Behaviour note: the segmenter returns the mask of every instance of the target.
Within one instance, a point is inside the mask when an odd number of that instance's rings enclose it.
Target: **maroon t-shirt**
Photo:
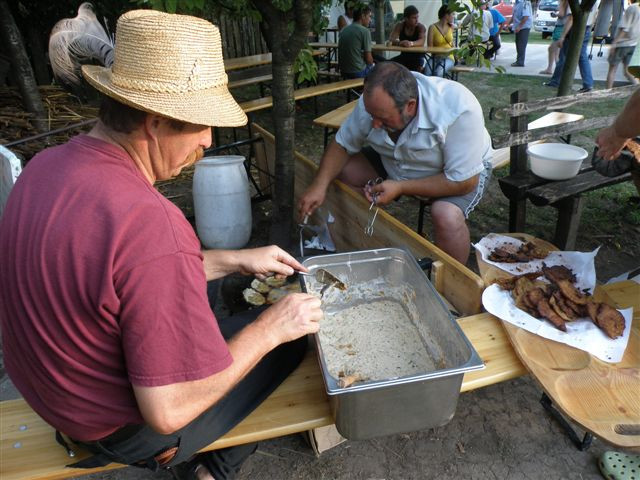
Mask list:
[[[124,425],[143,422],[131,386],[156,386],[201,379],[227,368],[233,361],[207,300],[205,276],[198,238],[180,210],[156,191],[137,168],[124,150],[83,134],[64,145],[45,150],[31,160],[18,179],[6,206],[0,226],[0,312],[4,359],[9,376],[31,407],[52,426],[76,439],[87,441],[102,438]]]

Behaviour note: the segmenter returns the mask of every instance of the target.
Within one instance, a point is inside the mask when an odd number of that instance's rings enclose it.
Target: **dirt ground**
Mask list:
[[[601,479],[596,462],[598,456],[611,447],[596,438],[588,451],[579,451],[557,424],[543,409],[539,402],[542,391],[530,375],[460,395],[455,418],[448,424],[438,428],[364,441],[348,441],[316,457],[301,434],[262,442],[257,452],[243,466],[239,479],[432,479]],[[590,198],[579,234],[577,249],[585,251],[601,246],[596,262],[598,279],[602,281],[640,265],[640,226],[635,220],[636,207],[626,201],[635,192],[630,188],[622,188]],[[508,228],[508,203],[501,193],[494,175],[485,197],[472,216],[470,226],[473,242],[490,232],[505,232]],[[339,106],[343,98],[319,99],[317,115],[312,101],[299,105],[296,133],[296,148],[317,161],[322,150],[322,130],[311,125],[312,118]],[[555,219],[553,208],[529,208],[527,232],[552,241]],[[184,209],[188,217],[191,211],[188,173],[182,181],[161,186],[161,190]],[[133,468],[127,468],[83,478],[118,479],[170,479],[169,472],[153,473]],[[254,206],[254,234],[249,245],[264,244],[270,204],[263,202]],[[390,212],[413,228],[416,224],[417,206],[415,201],[403,200],[390,207]],[[0,396],[5,399],[15,395],[3,369]],[[256,115],[255,120],[270,129],[268,114]],[[467,264],[476,271],[473,254]],[[222,141],[232,139],[224,131]],[[610,219],[602,223],[601,216]],[[584,432],[578,429],[580,439]],[[428,220],[425,229],[429,231]]]

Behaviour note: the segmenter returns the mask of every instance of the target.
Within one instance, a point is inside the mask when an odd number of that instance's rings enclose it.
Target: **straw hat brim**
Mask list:
[[[179,93],[144,91],[135,91],[113,85],[111,69],[100,66],[90,65],[83,65],[82,71],[87,81],[100,92],[122,103],[137,109],[193,124],[222,127],[236,127],[245,125],[247,121],[246,115],[230,93],[226,85],[216,87],[208,89]]]

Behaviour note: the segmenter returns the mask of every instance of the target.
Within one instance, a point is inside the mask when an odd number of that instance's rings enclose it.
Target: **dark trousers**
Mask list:
[[[161,467],[171,467],[188,460],[198,451],[225,434],[240,422],[261,404],[299,364],[303,359],[307,346],[306,336],[298,340],[281,345],[266,355],[248,375],[222,399],[183,428],[169,435],[162,435],[152,430],[148,425],[128,426],[97,442],[81,443],[94,453],[103,461],[97,465],[115,462],[148,468],[155,470]],[[207,452],[199,455],[198,460],[210,470],[216,480],[233,479],[239,470],[242,463],[256,448],[256,443]],[[263,309],[254,309],[218,321],[224,338],[228,339],[254,320]],[[155,458],[158,454],[177,447],[177,453],[168,463],[160,465]]]
[[[524,66],[525,62],[526,48],[527,47],[530,29],[522,29],[515,34],[515,39],[517,55],[516,64]]]
[[[487,49],[484,55],[484,58],[489,59],[493,57],[493,56],[501,47],[500,35],[497,33],[494,35],[490,36],[490,48]]]

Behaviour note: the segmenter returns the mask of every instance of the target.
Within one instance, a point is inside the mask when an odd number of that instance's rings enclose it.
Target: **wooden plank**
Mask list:
[[[580,173],[575,177],[566,180],[554,181],[546,181],[542,184],[527,191],[527,196],[535,206],[545,206],[565,199],[569,197],[626,181],[631,179],[631,174],[628,172],[616,177],[607,177],[600,174],[594,170],[588,170]]]
[[[547,114],[533,121],[528,123],[528,129],[530,130],[562,124],[567,123],[579,121],[584,119],[584,116],[580,114],[576,114],[561,112],[554,111]]]
[[[521,145],[533,141],[547,139],[586,130],[603,128],[612,124],[617,115],[601,117],[586,119],[580,121],[520,132],[497,136],[492,139],[493,148],[498,148]],[[520,117],[511,117],[514,118],[522,118]]]
[[[583,103],[591,103],[598,100],[607,99],[627,98],[633,94],[638,87],[634,84],[629,86],[619,87],[607,90],[594,90],[590,92],[559,97],[552,97],[529,102],[518,102],[508,106],[492,108],[490,112],[490,120],[499,119],[509,116],[517,116],[532,113],[538,111],[546,111],[563,110],[569,107]]]
[[[356,78],[312,86],[294,90],[294,101],[298,101],[303,99],[344,90],[361,87],[365,80],[361,78]],[[239,104],[245,113],[248,113],[272,107],[273,103],[273,97],[269,96],[258,99],[244,102]]]
[[[228,87],[229,89],[238,88],[245,86],[257,84],[266,82],[270,82],[272,79],[272,74],[268,74],[264,75],[230,81],[229,80]]]
[[[313,120],[313,124],[319,126],[327,128],[338,129],[346,118],[351,114],[359,100],[356,99],[329,112]]]

